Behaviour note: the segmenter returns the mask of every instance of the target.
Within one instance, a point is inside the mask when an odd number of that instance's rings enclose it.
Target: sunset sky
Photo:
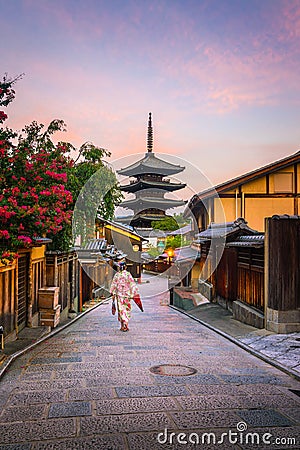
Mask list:
[[[12,77],[25,73],[24,77],[15,86],[17,94],[16,99],[7,109],[9,117],[7,125],[19,129],[34,120],[47,124],[54,118],[64,119],[69,130],[60,137],[78,146],[87,140],[112,151],[112,160],[146,151],[146,141],[148,112],[153,112],[154,140],[154,151],[179,157],[193,165],[214,183],[219,183],[296,152],[300,149],[300,0],[294,0],[84,0],[0,0],[1,76],[7,73]]]

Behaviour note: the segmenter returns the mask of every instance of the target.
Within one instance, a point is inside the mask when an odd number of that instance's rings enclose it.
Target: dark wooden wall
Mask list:
[[[16,304],[16,283],[17,273],[16,264],[8,267],[1,267],[0,276],[0,324],[4,329],[4,336],[6,336],[12,332],[13,332],[16,326],[16,318],[15,314]]]
[[[264,252],[263,248],[245,247],[246,248],[230,247],[225,248],[221,259],[216,269],[207,280],[213,286],[212,293],[212,299],[223,299],[227,301],[231,301],[240,300],[248,305],[256,308],[262,310],[264,309]],[[205,244],[201,248],[200,268],[202,270],[209,251],[209,245]]]
[[[300,307],[300,216],[274,216],[266,219],[266,243],[269,260],[267,270],[268,307],[275,310],[283,311],[294,310]]]
[[[238,257],[237,278],[238,282],[237,291],[237,299],[251,306],[263,311],[264,309],[264,253],[263,248],[254,248],[249,247],[238,249]]]
[[[221,297],[227,300],[236,300],[237,296],[237,253],[235,249],[229,248],[225,248],[221,259],[216,270],[215,280],[216,286],[216,295]]]
[[[84,303],[92,300],[93,296],[93,289],[97,287],[102,287],[109,292],[110,285],[115,272],[110,265],[106,262],[101,261],[93,264],[91,263],[88,264],[84,263],[78,264],[79,276],[80,280],[79,281],[79,303],[81,308]]]
[[[39,311],[38,310],[38,292],[41,287],[45,285],[45,258],[41,258],[43,259],[33,261],[31,267],[32,290],[31,295],[32,310],[32,314],[34,314]]]
[[[145,264],[143,264],[143,268],[148,271],[159,273],[163,273],[164,272],[171,267],[167,259],[165,260],[157,260],[151,261]]]
[[[59,286],[59,303],[61,306],[61,311],[68,307],[69,309],[77,293],[77,256],[75,252],[58,253],[52,252],[46,252],[46,286]]]

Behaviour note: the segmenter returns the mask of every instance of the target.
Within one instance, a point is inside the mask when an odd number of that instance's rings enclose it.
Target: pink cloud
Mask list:
[[[280,41],[289,42],[293,41],[297,41],[300,37],[300,5],[298,0],[288,0],[290,1],[285,1],[282,10],[279,33],[279,37]]]

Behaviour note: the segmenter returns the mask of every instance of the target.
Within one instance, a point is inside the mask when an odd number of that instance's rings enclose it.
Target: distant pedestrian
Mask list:
[[[138,289],[136,284],[130,272],[126,270],[127,267],[125,262],[121,262],[119,265],[119,271],[115,274],[111,285],[110,292],[113,297],[113,302],[116,301],[117,305],[118,315],[118,319],[121,324],[120,330],[125,332],[129,331],[128,324],[129,320],[131,316],[131,301],[135,295],[138,295]]]

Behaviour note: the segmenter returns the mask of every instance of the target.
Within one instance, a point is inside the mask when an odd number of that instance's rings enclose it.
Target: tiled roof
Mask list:
[[[32,239],[34,243],[41,245],[48,244],[46,243],[51,243],[52,241],[53,240],[49,238],[39,237],[33,237]]]
[[[175,249],[175,252],[174,261],[179,263],[187,261],[194,261],[198,258],[200,257],[200,252],[196,249],[189,245],[190,246],[186,246]]]
[[[112,221],[107,219],[102,218],[100,215],[97,215],[97,219],[107,224],[118,228],[121,230],[129,232],[138,238],[142,238],[135,230],[133,227],[125,223],[122,223],[122,220],[127,221],[130,217],[133,218],[133,216],[128,216],[124,217],[116,218],[116,221]]]
[[[228,243],[227,244],[228,247],[263,247],[264,245],[264,235],[262,232],[261,234],[255,235],[250,235],[239,236],[235,241]]]
[[[247,226],[247,222],[242,218],[237,218],[234,222],[220,223],[211,223],[209,227],[205,230],[196,235],[196,242],[202,242],[207,241],[212,239],[225,238],[229,237],[229,236],[242,231],[246,232],[250,235],[251,234],[258,234],[258,232],[254,230]]]
[[[83,248],[75,248],[78,255],[79,260],[85,260],[85,262],[89,262],[93,263],[100,260],[119,260],[125,258],[126,254],[122,251],[117,249],[114,245],[107,245],[107,241],[104,239],[90,239],[87,243]]]
[[[180,183],[168,182],[167,180],[161,181],[154,181],[146,180],[142,180],[136,181],[132,183],[121,186],[120,185],[121,190],[128,192],[134,192],[139,191],[145,189],[152,189],[154,188],[167,191],[173,191],[181,189],[185,187],[187,185],[184,183]]]
[[[159,209],[160,206],[172,208],[186,204],[186,201],[182,200],[177,200],[173,199],[154,197],[152,198],[144,196],[146,197],[143,197],[132,199],[125,201],[120,204],[121,207],[127,208],[133,207],[139,205],[145,205],[145,207],[155,208]]]
[[[167,235],[175,236],[178,235],[183,235],[187,234],[191,232],[191,224],[187,224],[189,225],[185,225],[185,226],[173,231],[167,233]]]
[[[118,174],[132,176],[151,173],[163,175],[169,175],[178,173],[184,170],[185,167],[178,165],[173,164],[163,160],[155,156],[154,153],[147,152],[144,157],[136,162],[125,168],[123,168],[117,171]]]
[[[104,239],[92,239],[88,241],[84,248],[85,250],[100,251],[105,251],[107,247],[107,241]]]

